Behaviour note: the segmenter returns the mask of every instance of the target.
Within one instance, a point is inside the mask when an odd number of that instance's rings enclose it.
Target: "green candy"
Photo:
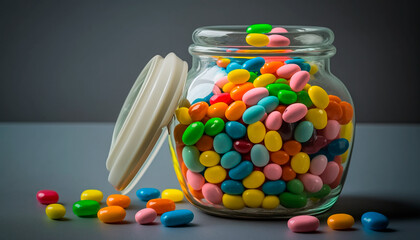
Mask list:
[[[280,90],[277,95],[279,99],[280,103],[285,104],[290,104],[295,103],[297,99],[297,95],[294,91],[288,90]]]
[[[297,93],[297,102],[300,103],[304,104],[307,108],[310,108],[313,104],[310,98],[308,93],[305,91],[301,91]]]
[[[279,91],[282,90],[291,90],[290,86],[286,84],[278,83],[274,83],[272,84],[268,84],[266,87],[269,92],[269,95],[272,96],[278,96]]]
[[[79,217],[91,217],[96,216],[100,208],[100,206],[98,202],[93,200],[80,200],[82,201],[75,202],[72,209],[74,214]]]
[[[314,198],[321,199],[327,196],[331,191],[331,189],[329,185],[325,184],[324,184],[320,191],[313,193],[309,193],[306,195],[310,198]]]
[[[188,169],[194,172],[200,172],[204,170],[205,168],[206,167],[202,165],[199,160],[200,153],[198,149],[194,146],[184,146],[184,147],[182,151],[182,156],[184,163]]]
[[[194,145],[202,136],[204,132],[204,125],[203,123],[198,121],[199,122],[194,122],[189,125],[183,134],[182,139],[185,145]]]
[[[249,82],[253,83],[254,81],[258,76],[257,74],[253,72],[248,72],[250,73],[250,77],[248,81]]]
[[[287,208],[300,208],[305,207],[307,202],[307,198],[302,194],[302,195],[295,194],[287,192],[283,192],[279,197],[281,205]]]
[[[282,78],[280,78],[276,80],[275,83],[280,83],[288,85],[289,84],[287,80]]]
[[[212,118],[208,120],[204,126],[204,131],[207,135],[212,136],[214,136],[223,131],[225,124],[222,118]]]
[[[269,24],[256,24],[249,26],[246,31],[248,33],[268,33],[272,30],[272,26]]]
[[[287,190],[292,193],[296,194],[300,194],[303,193],[304,189],[304,186],[302,182],[298,179],[293,179],[287,183]]]

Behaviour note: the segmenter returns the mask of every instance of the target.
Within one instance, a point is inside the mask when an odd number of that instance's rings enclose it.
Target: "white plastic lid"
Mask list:
[[[118,190],[126,195],[136,185],[153,160],[165,139],[167,132],[165,128],[169,123],[177,106],[178,102],[181,97],[187,75],[188,67],[187,63],[178,58],[174,53],[170,53],[164,58],[158,55],[151,59],[141,72],[129,93],[124,103],[116,123],[113,134],[110,150],[106,164],[109,174],[108,181]]]

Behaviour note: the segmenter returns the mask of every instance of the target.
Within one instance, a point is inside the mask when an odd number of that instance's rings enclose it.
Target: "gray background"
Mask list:
[[[420,86],[418,77],[419,55],[418,38],[419,32],[418,7],[413,5],[413,1],[392,1],[386,0],[364,1],[281,1],[277,0],[241,1],[214,0],[208,1],[81,1],[21,1],[0,1],[0,121],[115,121],[124,100],[137,75],[150,58],[157,54],[164,55],[173,51],[184,60],[192,62],[187,50],[192,41],[190,36],[195,28],[207,25],[251,24],[264,22],[285,25],[314,25],[330,27],[335,33],[336,39],[334,44],[338,50],[337,54],[332,60],[332,72],[346,84],[354,99],[358,122],[393,122],[420,123],[418,92]]]

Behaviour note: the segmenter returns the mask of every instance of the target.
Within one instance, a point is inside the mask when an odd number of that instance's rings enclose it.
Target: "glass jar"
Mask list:
[[[286,218],[303,214],[315,215],[328,210],[336,201],[342,189],[348,169],[353,144],[355,119],[352,99],[344,84],[330,72],[330,59],[337,51],[332,44],[334,37],[331,29],[320,27],[294,26],[273,26],[271,32],[255,35],[262,40],[269,39],[270,43],[265,43],[263,47],[255,47],[246,26],[215,26],[199,28],[193,34],[193,44],[189,49],[193,61],[182,91],[171,93],[175,112],[169,106],[163,115],[173,114],[167,127],[175,172],[188,201],[200,209],[212,215],[240,218]],[[143,93],[145,75],[149,74],[150,63],[139,77],[138,81],[127,99],[115,129],[112,149],[118,135],[133,107],[133,96]],[[145,158],[139,155],[154,155],[164,138],[157,140],[161,131],[149,135],[151,145],[142,146],[143,151],[137,151],[137,158]],[[126,174],[131,176],[130,180],[142,177],[136,172],[148,161],[138,159],[127,168],[136,170]],[[114,161],[108,158],[107,167],[111,169]],[[128,184],[123,184],[119,190],[125,189]],[[169,96],[169,92],[156,95]]]

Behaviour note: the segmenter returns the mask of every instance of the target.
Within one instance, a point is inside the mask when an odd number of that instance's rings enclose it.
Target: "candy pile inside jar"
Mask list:
[[[229,209],[256,208],[274,209],[279,207],[290,208],[301,208],[306,206],[308,201],[317,201],[328,196],[331,191],[339,186],[343,172],[343,164],[347,159],[347,152],[352,136],[353,109],[351,104],[334,95],[328,94],[321,86],[311,85],[310,81],[318,71],[317,66],[301,58],[281,57],[256,57],[247,59],[241,58],[221,58],[217,60],[217,67],[228,74],[216,81],[210,94],[183,104],[176,110],[176,117],[179,123],[174,130],[174,138],[183,175],[193,196],[214,205],[221,205]],[[259,24],[248,27],[247,43],[254,46],[286,46],[290,44],[290,40],[281,35],[265,35],[264,33],[283,33],[288,31],[282,28],[273,28],[267,24]]]

